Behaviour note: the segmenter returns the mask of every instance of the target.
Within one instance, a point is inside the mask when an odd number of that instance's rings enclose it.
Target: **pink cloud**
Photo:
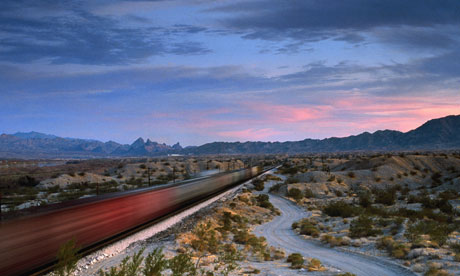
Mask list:
[[[285,123],[293,123],[300,122],[309,121],[321,118],[327,116],[330,110],[330,106],[318,106],[296,105],[282,105],[278,104],[256,103],[252,103],[254,104],[249,104],[249,108],[256,111],[260,116],[268,121],[272,122]]]
[[[170,113],[151,113],[152,126],[163,126],[176,129],[192,135],[201,135],[213,140],[221,138],[225,140],[237,140],[241,141],[254,140],[274,141],[299,140],[307,138],[324,138],[333,136],[340,137],[358,134],[366,131],[373,132],[380,129],[388,129],[406,131],[416,128],[428,120],[454,114],[460,114],[460,96],[444,98],[436,97],[397,97],[357,96],[347,97],[342,94],[322,101],[321,105],[305,104],[276,104],[265,102],[252,102],[233,105],[220,109],[177,111]]]
[[[226,131],[218,132],[217,135],[228,138],[234,138],[242,141],[255,140],[266,140],[266,139],[275,135],[282,134],[282,132],[278,131],[276,131],[270,128],[267,128],[259,129],[250,128],[248,129],[232,131]]]

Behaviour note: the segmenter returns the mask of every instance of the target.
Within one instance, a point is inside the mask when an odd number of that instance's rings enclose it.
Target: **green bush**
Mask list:
[[[269,209],[273,211],[275,210],[274,206],[272,204],[269,200],[269,196],[265,194],[261,194],[256,197],[257,205],[263,208]]]
[[[350,237],[355,238],[363,237],[374,236],[381,233],[381,230],[375,229],[374,226],[372,218],[369,217],[364,215],[361,215],[351,223],[350,228]]]
[[[55,274],[59,276],[67,276],[72,275],[76,268],[76,265],[80,257],[78,253],[79,249],[76,244],[76,240],[72,239],[61,246],[58,252],[57,257],[58,261],[56,265]]]
[[[262,179],[257,178],[251,181],[253,182],[251,182],[254,186],[255,190],[260,191],[264,190],[264,181],[260,180]]]
[[[356,208],[355,208],[349,204],[343,201],[339,201],[335,202],[332,202],[325,206],[323,210],[327,215],[334,217],[344,217],[342,218],[356,216],[357,212]]]
[[[168,266],[171,270],[172,272],[172,276],[183,276],[185,275],[190,276],[197,275],[197,271],[195,266],[191,259],[191,255],[182,253],[168,260]]]
[[[360,193],[359,194],[359,205],[365,208],[369,207],[373,203],[372,200],[371,195],[367,192],[362,192]]]
[[[281,184],[277,183],[279,184],[276,184],[270,187],[269,191],[270,193],[274,192],[278,192],[281,186]]]
[[[321,270],[322,266],[321,261],[315,258],[312,258],[309,263],[308,266],[308,270],[311,271],[317,271]]]
[[[375,202],[390,206],[390,205],[394,205],[396,200],[396,191],[394,190],[378,190],[376,193],[376,195]]]
[[[427,234],[430,236],[430,239],[436,242],[440,245],[444,245],[447,239],[449,234],[454,230],[454,225],[449,226],[449,225],[445,223],[441,223],[434,221],[421,220],[414,224],[410,225],[406,232],[405,236],[412,242],[418,242],[420,235]]]
[[[297,188],[292,188],[288,190],[287,195],[287,196],[292,198],[296,200],[299,200],[303,198],[303,194],[302,194],[301,190],[300,190]]]
[[[305,199],[306,198],[313,198],[315,197],[313,191],[311,189],[307,188],[306,188],[304,192]]]
[[[304,235],[308,235],[314,237],[318,237],[320,233],[319,229],[309,221],[302,221],[300,225],[300,234]]]
[[[304,263],[304,261],[303,256],[299,253],[293,253],[288,256],[287,261],[289,263],[291,263],[291,268],[295,269],[299,269],[303,267]]]
[[[127,257],[123,259],[120,266],[118,267],[111,267],[111,269],[107,272],[105,272],[101,270],[99,270],[99,275],[102,276],[132,276],[137,275],[140,270],[140,267],[144,258],[142,256],[144,249],[142,249],[131,257]]]
[[[167,268],[168,264],[168,262],[164,257],[164,255],[161,248],[156,248],[153,252],[149,253],[145,259],[144,265],[145,264],[143,271],[144,275],[145,276],[161,276],[163,271]]]

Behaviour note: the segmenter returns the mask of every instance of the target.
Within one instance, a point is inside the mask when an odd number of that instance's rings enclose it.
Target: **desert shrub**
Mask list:
[[[99,270],[99,275],[102,276],[125,276],[138,275],[138,273],[141,269],[140,268],[142,263],[144,259],[142,256],[144,249],[142,249],[131,257],[127,257],[122,260],[121,264],[117,267],[111,267],[111,268],[108,272],[102,271],[104,270]]]
[[[432,181],[435,183],[439,183],[441,182],[441,178],[442,176],[440,172],[436,172],[432,174],[431,177]]]
[[[219,243],[217,239],[215,230],[211,229],[211,226],[209,222],[207,224],[201,223],[203,224],[200,224],[195,228],[193,232],[197,238],[191,241],[191,244],[194,249],[202,253],[203,254],[207,252],[214,254],[217,252],[217,247],[218,243]]]
[[[144,164],[142,164],[138,166],[140,167],[138,168],[142,169],[146,169],[148,167]]]
[[[321,261],[315,258],[312,258],[309,263],[308,266],[307,265],[309,271],[318,271],[322,270],[323,267],[322,266]]]
[[[274,192],[278,192],[281,186],[281,184],[277,183],[279,184],[276,184],[270,187],[269,191],[270,193]]]
[[[251,182],[254,186],[255,190],[260,191],[264,190],[264,181],[258,178],[255,179],[251,181],[253,182]]]
[[[361,192],[359,195],[359,205],[365,208],[369,207],[373,203],[372,200],[371,195],[367,192]]]
[[[305,235],[309,235],[313,237],[318,237],[320,233],[320,232],[317,227],[310,222],[308,221],[302,221],[300,225],[300,234]]]
[[[150,253],[149,253],[145,259],[143,271],[144,276],[161,276],[163,271],[167,268],[168,264],[168,262],[164,257],[164,255],[161,248],[156,248],[155,250]]]
[[[450,243],[449,246],[454,252],[459,253],[460,253],[460,242],[455,242],[457,243]]]
[[[224,275],[229,275],[230,272],[233,271],[239,267],[237,261],[241,260],[241,255],[239,251],[233,245],[229,244],[225,244],[223,247],[223,252],[220,252],[219,261],[220,262],[225,264],[225,266],[221,273]]]
[[[449,189],[449,190],[444,191],[439,194],[438,196],[440,199],[441,200],[445,201],[449,200],[456,199],[459,197],[458,193],[454,190]]]
[[[299,182],[294,178],[292,177],[289,177],[283,182],[286,184],[291,184]]]
[[[392,247],[390,253],[389,251],[390,255],[391,256],[398,259],[402,259],[406,258],[406,257],[409,252],[409,247],[403,244],[395,242]]]
[[[174,257],[169,260],[168,261],[168,267],[170,268],[172,272],[172,276],[182,276],[186,275],[190,276],[198,274],[195,266],[191,259],[191,255],[182,253]]]
[[[303,256],[299,253],[293,253],[288,256],[287,261],[289,263],[291,263],[291,268],[295,269],[299,269],[303,267],[304,261]]]
[[[257,205],[263,208],[269,209],[273,211],[275,210],[274,206],[272,204],[269,200],[269,196],[265,194],[261,194],[256,197]]]
[[[297,167],[293,167],[289,164],[286,163],[281,167],[278,170],[281,174],[286,175],[293,175],[297,173],[298,172],[298,168]]]
[[[341,240],[341,238],[337,238],[331,235],[324,235],[321,237],[321,241],[328,244],[332,247],[334,247],[340,244]]]
[[[56,265],[55,274],[59,276],[67,276],[72,275],[76,268],[77,263],[80,257],[78,253],[79,249],[76,244],[76,240],[72,239],[61,246],[58,252],[57,257],[58,261]]]
[[[354,172],[348,172],[347,176],[348,174],[348,177],[352,178],[356,178],[354,177],[356,176]]]
[[[327,215],[334,217],[343,217],[343,218],[347,217],[351,217],[356,215],[356,208],[355,208],[351,205],[343,201],[338,201],[336,202],[332,202],[325,206],[323,210]]]
[[[431,266],[430,266],[428,270],[428,271],[425,272],[424,276],[448,276],[450,275],[447,271],[438,269],[438,268]]]
[[[246,244],[248,241],[250,237],[249,233],[245,230],[240,230],[235,233],[234,234],[233,239],[235,243],[242,244]]]
[[[288,190],[287,195],[287,196],[292,198],[296,200],[299,200],[303,198],[303,196],[302,191],[297,188],[292,188]]]
[[[87,174],[85,172],[81,172],[77,174],[80,176],[84,176]]]
[[[454,261],[459,262],[460,262],[460,253],[456,253],[454,257]]]
[[[376,194],[375,202],[390,206],[390,205],[394,205],[396,200],[396,191],[393,189],[389,190],[378,190]]]
[[[374,224],[372,218],[369,217],[364,215],[360,215],[359,217],[352,222],[351,221],[350,228],[350,237],[355,238],[373,236],[377,235],[381,233],[381,230],[377,229],[374,228]]]
[[[39,184],[39,180],[38,182],[35,178],[28,175],[27,175],[19,177],[16,181],[17,185],[24,187],[33,187]]]
[[[450,232],[452,232],[454,226],[449,227],[449,225],[430,220],[430,221],[426,220],[422,220],[414,224],[410,225],[406,232],[405,236],[412,242],[417,242],[420,237],[420,235],[427,234],[430,236],[430,239],[436,242],[440,245],[444,245]]]
[[[339,190],[335,190],[335,193],[337,197],[342,197],[343,196],[343,192]]]
[[[400,259],[404,259],[407,255],[409,251],[409,247],[404,244],[399,243],[395,242],[393,238],[389,236],[385,236],[378,240],[376,246],[377,244],[377,248],[386,250],[390,256]]]
[[[308,188],[306,188],[304,192],[305,199],[306,198],[314,198],[315,196],[312,190]]]
[[[439,201],[438,202],[437,207],[443,212],[447,214],[452,214],[454,210],[451,204],[447,201],[441,201],[443,200]]]

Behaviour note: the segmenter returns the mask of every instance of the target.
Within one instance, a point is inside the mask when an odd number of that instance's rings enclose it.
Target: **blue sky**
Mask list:
[[[67,137],[89,138],[130,143],[140,136],[171,144],[179,141],[183,145],[197,145],[213,141],[280,141],[343,136],[381,129],[411,130],[429,119],[460,113],[460,1],[414,0],[403,1],[395,0],[297,0],[287,1],[265,0],[224,0],[102,1],[4,0],[0,4],[0,132],[37,131]]]

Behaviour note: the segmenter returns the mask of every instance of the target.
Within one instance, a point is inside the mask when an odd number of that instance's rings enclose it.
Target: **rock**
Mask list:
[[[424,266],[421,264],[414,264],[416,265],[412,266],[412,270],[415,272],[420,273],[424,271]]]
[[[187,250],[183,247],[179,247],[175,250],[179,253],[186,253]]]
[[[350,238],[347,236],[343,236],[341,241],[341,245],[347,246],[351,244],[351,238]]]
[[[423,248],[417,248],[412,250],[408,253],[407,258],[409,259],[413,259],[418,257],[422,255]]]
[[[354,241],[353,239],[351,243],[352,245],[352,246],[356,247],[360,247],[362,244],[361,240],[359,239],[354,239]]]
[[[410,261],[406,261],[402,264],[405,265],[403,266],[410,267],[411,263]]]
[[[442,258],[442,254],[435,249],[429,248],[417,248],[410,251],[407,256],[408,259],[412,259],[417,258],[423,256],[427,256],[433,258],[441,259]]]
[[[369,240],[366,238],[360,238],[361,244],[365,244],[369,243]]]

